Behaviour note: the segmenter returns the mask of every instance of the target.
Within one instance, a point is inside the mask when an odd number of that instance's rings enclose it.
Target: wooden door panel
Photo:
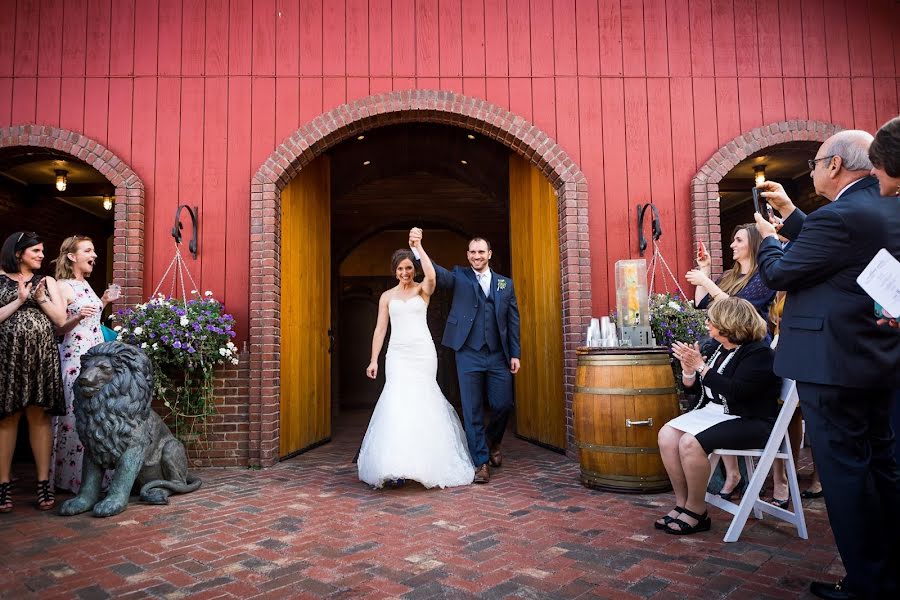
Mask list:
[[[510,157],[510,241],[512,261],[512,272],[521,318],[522,370],[515,376],[517,432],[522,437],[561,449],[565,447],[565,423],[563,369],[563,346],[558,225],[558,202],[550,183],[527,161],[516,155]]]
[[[321,157],[302,169],[282,192],[281,289],[281,381],[280,456],[285,457],[326,440],[331,436],[331,395],[329,339],[328,332],[331,326],[330,277],[330,179],[328,157]]]

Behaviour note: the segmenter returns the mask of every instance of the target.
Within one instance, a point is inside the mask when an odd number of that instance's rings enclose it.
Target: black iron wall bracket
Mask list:
[[[648,244],[647,240],[644,238],[643,229],[644,219],[647,208],[651,208],[652,218],[652,227],[651,225],[652,238],[654,242],[658,241],[662,234],[659,211],[653,203],[649,202],[648,204],[637,204],[637,224],[638,236],[639,256],[643,257]]]
[[[186,209],[191,218],[192,224],[192,238],[188,244],[188,248],[193,258],[197,260],[199,238],[198,234],[199,226],[199,210],[197,206],[191,207],[184,205],[179,205],[176,210],[175,218],[175,222],[172,229],[171,234],[175,241],[176,245],[180,245],[182,240],[182,231],[183,226],[180,220],[180,214],[182,209]]]

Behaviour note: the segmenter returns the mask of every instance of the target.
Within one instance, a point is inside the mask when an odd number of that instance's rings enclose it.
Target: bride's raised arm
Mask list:
[[[422,295],[428,298],[432,295],[436,287],[436,271],[432,262],[423,247],[420,240],[411,240],[412,247],[416,248],[419,254],[420,262],[424,276],[424,279],[421,285],[421,291]]]

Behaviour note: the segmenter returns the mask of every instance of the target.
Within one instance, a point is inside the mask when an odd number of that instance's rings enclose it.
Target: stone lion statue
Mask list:
[[[84,449],[81,487],[78,495],[62,504],[59,510],[60,515],[73,515],[92,510],[94,516],[103,517],[114,515],[124,511],[135,483],[140,485],[140,499],[150,504],[167,504],[170,492],[187,493],[199,488],[202,481],[188,474],[188,463],[184,446],[172,434],[159,415],[152,410],[153,370],[150,360],[140,348],[114,341],[95,346],[82,356],[80,374],[73,386],[76,429]],[[114,469],[114,474],[106,497],[100,501],[102,480],[105,469]]]

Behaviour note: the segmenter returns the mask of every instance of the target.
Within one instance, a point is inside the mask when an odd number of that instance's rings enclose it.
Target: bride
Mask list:
[[[414,281],[415,270],[412,253],[407,249],[396,250],[390,264],[400,284],[383,293],[379,301],[377,324],[373,335],[371,359],[366,371],[369,378],[376,379],[379,358],[390,319],[391,335],[385,366],[386,382],[370,421],[358,458],[359,479],[377,488],[406,480],[417,481],[427,488],[466,485],[472,483],[475,471],[468,449],[463,428],[453,407],[447,402],[436,381],[437,359],[434,344],[426,322],[426,309],[437,284],[434,266],[419,242],[417,249],[420,254],[424,280],[421,284]]]

